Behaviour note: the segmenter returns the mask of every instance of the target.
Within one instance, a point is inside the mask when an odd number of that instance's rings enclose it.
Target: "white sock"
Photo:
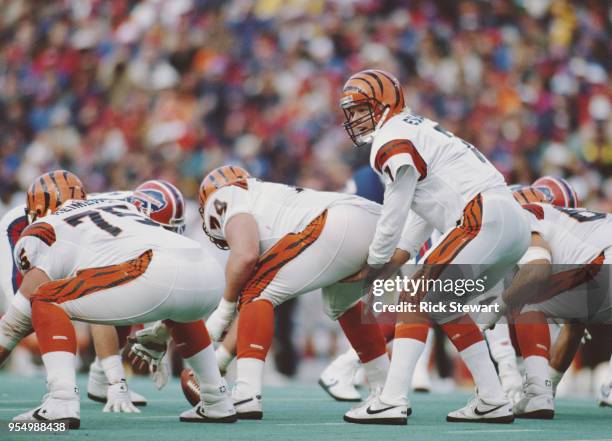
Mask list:
[[[505,395],[493,363],[490,358],[487,343],[483,340],[474,344],[459,352],[462,359],[468,368],[472,376],[477,389],[479,397],[487,401],[497,402],[505,399]]]
[[[420,356],[417,361],[415,368],[415,373],[419,374],[423,377],[428,377],[429,373],[429,362],[433,346],[433,337],[434,331],[430,326],[424,348]]]
[[[549,379],[549,365],[547,357],[532,355],[524,358],[524,363],[527,377],[537,377],[545,380]]]
[[[610,359],[608,371],[608,380],[606,384],[608,384],[612,385],[612,356]]]
[[[90,366],[90,370],[91,369],[102,371],[103,369],[102,365],[98,356],[97,355],[94,359],[94,360]]]
[[[387,375],[390,365],[390,361],[386,351],[385,353],[374,359],[362,364],[371,390],[375,390],[384,386]]]
[[[510,339],[509,330],[509,325],[502,323],[498,323],[493,329],[487,330],[484,333],[492,357],[498,364],[503,360],[509,357],[516,357],[516,355]]]
[[[338,356],[332,363],[334,365],[344,365],[348,363],[356,362],[360,361],[359,357],[356,351],[351,347],[348,350]]]
[[[201,397],[204,398],[204,394],[207,393],[220,394],[219,386],[225,385],[220,373],[212,344],[209,344],[208,346],[191,357],[185,359],[196,375],[200,382]]]
[[[549,376],[551,380],[552,383],[553,393],[556,393],[556,390],[558,385],[563,377],[564,373],[557,370],[551,367],[549,371]]]
[[[124,368],[122,362],[121,356],[117,355],[112,355],[101,360],[100,359],[100,364],[108,381],[112,385],[121,382],[122,379],[126,378]]]
[[[416,363],[422,352],[425,344],[419,340],[408,338],[396,338],[393,342],[393,348],[392,357],[386,381],[382,392],[380,398],[384,403],[392,405],[406,405],[409,403],[408,396],[408,391],[411,384],[413,374]]]
[[[231,361],[236,357],[228,351],[223,344],[220,344],[215,351],[216,358],[218,367],[221,372],[225,372]]]
[[[239,397],[246,396],[261,395],[262,387],[262,382],[264,365],[264,361],[253,358],[237,358],[237,365],[236,392]]]
[[[48,382],[50,392],[57,389],[68,390],[74,390],[76,386],[75,354],[65,351],[54,351],[42,354],[42,359],[46,369],[47,375],[47,384]]]

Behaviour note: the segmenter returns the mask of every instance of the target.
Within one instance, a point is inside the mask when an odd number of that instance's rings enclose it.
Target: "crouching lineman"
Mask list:
[[[423,258],[424,265],[476,264],[484,271],[477,277],[484,277],[490,288],[520,259],[529,244],[529,226],[525,215],[507,187],[503,177],[474,146],[446,131],[436,123],[405,108],[403,91],[397,79],[383,70],[366,70],[353,75],[344,86],[340,103],[345,115],[345,128],[356,147],[371,145],[370,164],[386,183],[383,208],[369,252],[367,264],[354,280],[362,278],[369,284],[378,277],[390,274],[397,268],[393,261],[404,262],[414,255],[434,228],[444,233]],[[514,420],[511,405],[503,391],[481,332],[468,315],[457,317],[446,317],[440,324],[455,346],[471,373],[477,388],[477,396],[463,408],[448,414],[447,422],[489,422],[508,423]],[[396,327],[391,364],[383,391],[347,413],[344,419],[350,422],[388,424],[397,421],[405,425],[407,409],[411,407],[407,395],[415,364],[424,346],[428,330],[427,318],[400,317]]]
[[[370,385],[382,387],[389,363],[384,338],[376,322],[362,323],[362,283],[342,283],[343,279],[358,271],[365,261],[368,247],[373,235],[380,210],[379,205],[359,197],[340,193],[322,192],[261,181],[252,177],[240,167],[226,166],[214,170],[205,177],[200,187],[200,211],[205,232],[216,245],[230,251],[226,267],[226,288],[219,306],[207,321],[213,339],[220,338],[232,321],[237,305],[239,310],[237,336],[237,380],[232,396],[239,419],[261,419],[263,415],[261,394],[264,360],[272,342],[274,325],[274,308],[293,297],[322,288],[326,313],[333,319],[337,319],[349,341],[359,355]]]
[[[125,325],[164,320],[181,354],[190,364],[202,383],[200,405],[181,414],[180,421],[215,422],[234,422],[236,417],[225,383],[218,370],[210,339],[202,319],[217,304],[222,292],[223,276],[220,266],[196,242],[167,230],[141,213],[133,205],[114,200],[88,200],[81,181],[74,174],[64,171],[54,171],[36,179],[27,192],[27,214],[31,224],[24,229],[15,248],[14,258],[24,277],[20,288],[21,294],[31,302],[32,324],[37,336],[47,374],[48,393],[41,406],[15,417],[13,421],[64,421],[72,428],[80,427],[80,403],[75,375],[76,334],[70,319],[109,325]],[[16,327],[22,323],[8,323]]]
[[[104,411],[119,411],[130,412],[137,411],[129,402],[136,406],[146,406],[147,402],[143,396],[131,390],[127,391],[124,371],[119,349],[125,342],[131,327],[119,327],[116,332],[114,327],[92,324],[91,330],[96,356],[94,361],[90,366],[87,388],[87,396],[94,401],[105,403]],[[184,229],[184,198],[178,189],[170,183],[162,180],[151,180],[140,185],[133,191],[120,191],[88,195],[88,199],[100,199],[126,201],[135,205],[150,218],[169,230],[181,233]],[[14,248],[22,232],[28,224],[26,213],[26,204],[11,209],[0,221],[0,258],[3,263],[0,270],[0,286],[7,297],[9,304],[14,304],[13,308],[28,304],[18,291],[23,277],[19,271],[13,259]],[[20,336],[13,333],[12,337],[4,332],[5,321],[0,321],[0,344],[5,350],[0,350],[0,366],[7,358]],[[25,316],[24,333],[32,331],[29,305],[20,310]]]
[[[554,418],[553,386],[549,372],[549,356],[551,341],[547,319],[556,318],[568,320],[578,336],[582,336],[585,325],[599,323],[612,324],[612,287],[610,283],[609,265],[612,261],[612,217],[607,214],[594,212],[581,208],[567,208],[541,203],[530,203],[522,205],[529,214],[532,234],[530,247],[520,262],[520,269],[501,297],[502,310],[518,310],[515,320],[516,335],[526,371],[526,382],[521,400],[513,407],[517,417],[547,419]],[[554,268],[553,265],[566,265],[563,269]]]

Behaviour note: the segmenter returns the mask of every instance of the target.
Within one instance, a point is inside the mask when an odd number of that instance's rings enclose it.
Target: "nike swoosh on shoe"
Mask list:
[[[477,406],[476,409],[475,407],[474,413],[479,416],[483,416],[493,412],[501,408],[507,404],[503,404],[491,409],[490,409],[486,411],[480,411]]]
[[[371,406],[368,406],[367,410],[366,408],[366,413],[370,415],[373,415],[381,413],[388,410],[392,409],[397,406],[390,406],[385,408],[379,409],[371,409]]]

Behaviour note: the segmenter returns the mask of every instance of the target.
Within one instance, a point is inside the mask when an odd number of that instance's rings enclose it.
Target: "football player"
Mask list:
[[[375,321],[362,321],[367,311],[360,300],[362,293],[362,283],[342,283],[343,279],[355,273],[364,263],[380,210],[379,205],[359,197],[340,193],[322,192],[261,181],[250,176],[244,169],[234,166],[225,166],[214,170],[205,177],[200,187],[200,209],[206,234],[219,247],[230,250],[226,268],[226,288],[219,306],[207,321],[212,338],[219,339],[232,321],[235,311],[239,309],[237,333],[237,381],[232,395],[238,418],[259,420],[263,416],[261,396],[264,361],[272,341],[274,324],[274,308],[289,299],[322,287],[326,314],[338,321],[362,362],[370,386],[382,386],[389,362],[382,333]]]
[[[353,75],[344,85],[340,102],[345,118],[344,128],[356,146],[371,146],[370,162],[372,167],[386,182],[383,208],[364,268],[353,280],[363,279],[370,285],[376,278],[395,272],[396,266],[392,262],[405,262],[414,255],[434,228],[444,233],[423,258],[424,265],[477,264],[485,270],[479,277],[485,277],[490,289],[520,258],[529,244],[528,222],[519,205],[512,196],[502,176],[474,146],[447,131],[435,122],[412,112],[405,107],[402,87],[395,77],[381,70],[366,70]],[[470,371],[477,387],[477,396],[464,407],[449,414],[446,421],[496,422],[507,423],[514,421],[511,405],[505,395],[491,360],[481,332],[468,316],[450,316],[438,321],[457,349]],[[407,393],[415,363],[425,344],[428,324],[414,325],[414,318],[405,317],[396,327],[392,361],[385,386],[381,393],[345,414],[345,421],[361,423],[386,423],[405,420],[406,411],[410,406]],[[428,317],[420,317],[425,323]]]
[[[353,348],[349,348],[330,363],[321,373],[318,383],[331,397],[338,401],[361,401],[361,395],[355,386],[355,379],[361,377],[361,366],[359,357]],[[344,192],[360,196],[380,204],[383,203],[384,185],[378,174],[367,164],[357,169],[345,186]],[[431,390],[431,382],[429,374],[429,361],[433,344],[433,331],[430,329],[425,348],[416,365],[412,381],[413,390],[425,392]],[[394,339],[394,314],[384,314],[377,317],[387,344]],[[221,352],[220,359],[227,360]],[[429,240],[425,243],[432,244]]]
[[[48,392],[41,406],[15,417],[13,421],[64,421],[72,428],[80,427],[80,405],[74,367],[76,344],[74,330],[70,319],[109,325],[125,325],[164,320],[181,354],[190,364],[202,383],[200,405],[181,414],[180,421],[199,422],[235,422],[236,416],[224,381],[220,376],[208,334],[202,319],[217,303],[222,291],[223,279],[221,268],[196,242],[166,230],[140,212],[134,205],[115,200],[102,199],[86,200],[86,194],[80,179],[70,172],[59,170],[42,175],[34,181],[27,193],[27,213],[29,224],[23,231],[15,247],[14,258],[23,278],[20,288],[21,308],[27,310],[31,305],[31,322],[36,333],[47,375]],[[7,325],[20,328],[27,313],[19,316]]]
[[[121,327],[116,331],[110,326],[91,324],[91,330],[97,357],[90,366],[87,389],[87,396],[94,401],[105,403],[104,411],[134,411],[133,407],[126,404],[124,387],[125,375],[118,347],[123,346],[126,335],[130,331],[130,327]],[[184,198],[178,189],[170,183],[162,180],[152,180],[142,184],[133,191],[120,191],[88,195],[88,199],[101,199],[126,201],[138,206],[141,211],[167,229],[181,233],[184,229]],[[0,278],[0,285],[10,304],[18,291],[22,278],[13,258],[13,253],[17,240],[28,223],[25,212],[26,204],[12,209],[0,221],[0,258],[3,262]],[[129,394],[131,403],[136,406],[144,406],[148,403],[143,396],[131,390]],[[0,333],[0,345],[4,344],[9,351],[15,342],[10,343]],[[122,335],[117,339],[117,333]],[[109,387],[111,392],[107,393]]]
[[[578,290],[587,288],[588,283],[604,268],[612,262],[612,216],[580,208],[569,208],[534,202],[523,205],[530,217],[532,236],[529,249],[520,262],[521,266],[509,287],[504,291],[499,302],[503,310],[520,310],[515,319],[515,328],[526,371],[526,383],[523,396],[513,409],[518,417],[548,419],[554,416],[553,385],[549,372],[549,356],[551,341],[547,318],[557,318],[570,320],[567,330],[578,338],[564,337],[566,349],[573,348],[563,358],[570,361],[578,344],[571,344],[581,339],[586,323],[610,323],[612,319],[612,290],[604,280],[603,288],[579,295]],[[574,265],[570,270],[553,268],[553,265]],[[557,384],[561,375],[554,379]],[[592,304],[598,307],[592,310]]]

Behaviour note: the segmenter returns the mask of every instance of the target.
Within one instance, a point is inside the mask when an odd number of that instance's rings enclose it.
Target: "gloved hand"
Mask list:
[[[118,383],[109,385],[107,392],[107,401],[103,409],[103,412],[112,412],[135,413],[140,413],[140,410],[132,404],[128,387],[125,379],[123,379]]]
[[[233,320],[236,309],[236,302],[229,302],[223,298],[222,298],[219,305],[206,321],[206,325],[210,338],[214,341],[220,341],[225,332]]]
[[[167,367],[163,360],[167,350],[167,343],[170,337],[169,329],[160,321],[151,326],[136,332],[134,337],[130,337],[128,341],[132,344],[127,356],[133,367],[138,370],[148,369],[155,384],[158,389],[162,389],[168,383],[169,373]]]

